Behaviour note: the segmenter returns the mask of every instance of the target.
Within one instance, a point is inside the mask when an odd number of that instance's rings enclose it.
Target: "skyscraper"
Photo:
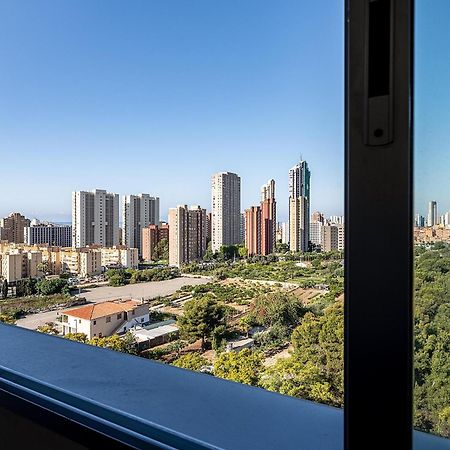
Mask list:
[[[180,205],[175,208],[169,208],[169,264],[178,267],[185,263],[193,262],[202,258],[206,250],[206,210],[197,205],[190,208],[185,205]]]
[[[310,172],[306,161],[299,161],[301,162],[289,170],[289,209],[290,241],[290,250],[296,252],[300,251],[303,252],[307,251],[309,247],[310,209]]]
[[[83,191],[72,192],[72,246],[79,248],[89,245],[96,244],[106,247],[110,247],[118,244],[119,240],[119,194],[108,193],[104,190],[96,190],[91,192]]]
[[[253,206],[245,211],[245,245],[248,252],[248,256],[259,255],[261,254],[261,208],[258,206]]]
[[[322,242],[322,228],[325,222],[324,217],[322,213],[316,211],[312,214],[311,218],[310,227],[310,240],[311,244],[317,248],[321,248]]]
[[[227,172],[220,172],[212,176],[212,251],[217,253],[223,245],[235,245],[241,242],[240,230],[241,218],[241,200],[241,180],[239,176],[233,173]]]
[[[122,221],[122,243],[130,248],[138,248],[140,256],[142,254],[142,229],[150,225],[159,225],[160,218],[159,197],[152,197],[148,194],[140,194],[138,195],[128,195],[123,197]]]
[[[273,253],[276,243],[276,211],[275,188],[275,182],[272,178],[268,183],[262,186],[261,191],[261,255],[267,255]]]
[[[427,225],[428,226],[430,227],[438,224],[438,220],[437,203],[436,201],[430,201],[428,206],[428,210]]]
[[[21,214],[17,212],[11,213],[8,217],[1,219],[0,224],[0,240],[6,240],[11,243],[24,243],[24,232],[25,228],[30,226],[30,220]]]

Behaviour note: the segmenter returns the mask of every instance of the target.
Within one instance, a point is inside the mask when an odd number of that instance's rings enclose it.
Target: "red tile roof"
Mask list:
[[[91,320],[119,313],[126,311],[126,312],[134,310],[137,307],[141,305],[141,302],[134,300],[129,300],[125,301],[108,301],[100,303],[87,305],[82,307],[64,311],[64,314],[74,317],[87,320]]]

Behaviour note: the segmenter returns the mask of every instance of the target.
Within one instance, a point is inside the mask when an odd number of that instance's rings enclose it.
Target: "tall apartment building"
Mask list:
[[[0,240],[5,240],[11,243],[24,243],[24,229],[30,226],[30,220],[21,214],[17,212],[14,213],[11,213],[8,217],[1,219],[0,224]]]
[[[434,226],[438,224],[438,220],[437,203],[436,201],[430,201],[428,206],[428,210],[427,225],[428,227]]]
[[[425,226],[425,217],[418,213],[415,217],[415,221],[414,225],[419,228],[421,228]]]
[[[24,229],[24,243],[28,245],[47,244],[51,246],[66,247],[72,247],[72,225],[58,225],[50,223],[36,223]]]
[[[261,255],[268,255],[274,252],[276,243],[276,211],[275,188],[275,182],[273,179],[268,181],[268,183],[262,186],[261,191]]]
[[[208,244],[211,240],[212,234],[212,213],[207,213],[206,220],[206,236],[207,242]]]
[[[149,225],[159,225],[160,219],[160,203],[158,197],[153,197],[148,194],[140,194],[138,195],[128,195],[123,197],[122,220],[122,243],[130,248],[138,248],[142,256],[142,230]]]
[[[245,220],[246,224],[245,231],[245,245],[248,252],[248,256],[259,255],[261,254],[261,208],[258,206],[253,206],[245,211]]]
[[[308,250],[309,246],[310,202],[310,171],[306,161],[299,161],[301,162],[289,170],[289,210],[290,242],[290,250],[294,252],[304,252]]]
[[[169,264],[175,266],[179,267],[183,264],[198,260],[203,257],[206,250],[206,210],[198,206],[193,206],[189,208],[185,205],[180,205],[175,208],[169,208]]]
[[[245,242],[246,224],[246,214],[245,212],[240,214],[240,242],[238,243],[243,243]]]
[[[277,230],[276,237],[277,242],[280,242],[284,244],[289,244],[289,223],[287,222],[278,222],[277,226]]]
[[[156,247],[160,241],[164,239],[169,240],[169,224],[162,224],[160,225],[149,225],[142,229],[142,245],[141,249],[142,259],[148,262],[152,261],[156,259],[155,253]]]
[[[311,244],[315,246],[316,248],[320,248],[322,244],[322,228],[325,222],[324,217],[322,213],[316,211],[312,214],[311,218],[310,227],[310,240]]]
[[[107,247],[118,245],[119,241],[119,194],[108,193],[104,190],[97,190],[91,192],[83,191],[72,192],[72,247],[81,248],[90,245],[95,244]]]
[[[223,245],[235,245],[241,243],[241,180],[239,176],[233,173],[227,172],[220,172],[212,176],[212,251],[217,253]]]

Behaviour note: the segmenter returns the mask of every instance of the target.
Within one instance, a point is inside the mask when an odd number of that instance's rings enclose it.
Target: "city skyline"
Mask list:
[[[166,217],[169,208],[181,204],[210,205],[210,175],[222,171],[238,173],[242,179],[242,210],[258,201],[256,193],[265,181],[272,178],[277,181],[280,219],[288,217],[288,203],[287,170],[304,155],[315,174],[312,184],[316,203],[311,207],[337,214],[343,213],[343,6],[331,0],[326,5],[305,5],[289,0],[281,5],[250,1],[242,4],[172,1],[171,6],[156,2],[140,2],[124,7],[113,0],[106,10],[102,1],[71,3],[43,0],[24,8],[14,2],[3,2],[0,7],[3,38],[0,43],[3,64],[9,69],[0,73],[0,91],[3,107],[0,113],[0,142],[4,165],[19,169],[5,171],[0,182],[0,190],[11,192],[0,204],[0,217],[18,209],[28,216],[60,222],[70,222],[70,192],[100,188],[123,195],[144,192],[160,197],[162,216]]]

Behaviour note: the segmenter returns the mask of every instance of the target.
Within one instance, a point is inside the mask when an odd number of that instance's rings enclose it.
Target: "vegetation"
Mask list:
[[[208,360],[200,355],[200,354],[196,352],[192,352],[181,356],[173,362],[173,365],[182,368],[195,371],[199,371],[209,365]]]
[[[214,375],[218,377],[249,385],[257,386],[260,381],[261,374],[263,370],[263,355],[257,352],[253,352],[247,348],[238,352],[221,353],[214,363]]]
[[[5,314],[17,319],[24,315],[46,311],[59,308],[67,308],[85,303],[85,298],[71,297],[64,294],[54,294],[56,295],[41,296],[35,295],[17,298],[10,298],[0,302],[0,314]]]
[[[135,338],[134,340],[132,333],[128,332],[123,336],[114,335],[109,337],[95,337],[89,340],[85,333],[70,333],[65,335],[64,338],[78,342],[94,346],[106,348],[124,353],[131,354],[137,354]],[[47,332],[42,330],[40,331]]]
[[[212,336],[214,329],[224,322],[226,310],[223,305],[219,303],[211,297],[205,296],[204,297],[196,298],[187,302],[184,306],[183,310],[184,314],[177,319],[181,337],[186,339],[192,342],[201,338],[202,351],[205,350],[205,345],[208,339]]]
[[[166,260],[166,262],[169,258],[169,243],[168,239],[161,239],[157,244],[155,248],[155,259],[158,260]]]
[[[430,247],[421,246],[416,248],[415,267],[415,401],[415,426],[420,429],[450,437],[450,300],[450,248],[448,244],[437,243]]]
[[[141,270],[129,269],[111,269],[107,271],[105,275],[109,282],[109,285],[114,286],[121,286],[129,284],[133,284],[142,282],[161,281],[172,279],[180,276],[179,270],[175,268],[163,267],[156,267],[158,268],[153,268]]]

